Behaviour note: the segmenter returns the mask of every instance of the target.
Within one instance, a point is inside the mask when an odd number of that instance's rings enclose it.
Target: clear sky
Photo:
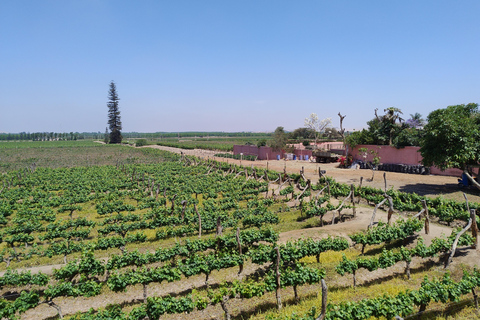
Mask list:
[[[35,132],[106,131],[108,90],[111,79],[116,82],[124,131],[150,132],[165,131],[273,131],[278,125],[290,130],[303,126],[304,118],[314,111],[321,118],[331,117],[334,127],[339,125],[338,111],[345,115],[344,126],[348,129],[361,129],[374,115],[374,110],[393,106],[401,109],[406,117],[416,112],[426,117],[431,111],[451,105],[480,101],[480,1],[402,0],[327,1],[237,0],[128,0],[0,0],[0,132]]]

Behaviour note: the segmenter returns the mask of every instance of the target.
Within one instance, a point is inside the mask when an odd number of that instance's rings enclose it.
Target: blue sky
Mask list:
[[[394,106],[401,109],[406,117],[416,112],[426,117],[431,111],[451,105],[480,101],[480,1],[366,1],[196,0],[155,1],[89,0],[1,0],[0,8],[0,132],[75,131],[104,131],[107,124],[107,94],[110,81],[116,81],[124,131],[150,132],[165,131],[273,131],[278,125],[290,130],[303,126],[304,118],[314,111],[321,118],[331,117],[334,126],[339,126],[338,111],[345,115],[344,126],[348,129],[361,129],[374,115],[374,110]]]

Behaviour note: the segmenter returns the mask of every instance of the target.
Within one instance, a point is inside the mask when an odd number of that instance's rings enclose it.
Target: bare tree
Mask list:
[[[312,113],[308,118],[305,118],[304,126],[315,131],[315,148],[317,144],[317,141],[321,133],[325,132],[325,130],[331,123],[331,118],[326,118],[320,121],[316,113]]]

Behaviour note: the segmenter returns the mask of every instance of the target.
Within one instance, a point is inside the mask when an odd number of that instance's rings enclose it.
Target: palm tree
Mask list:
[[[398,108],[394,107],[390,107],[385,109],[384,108],[385,115],[381,118],[383,118],[382,121],[386,124],[388,124],[389,130],[389,145],[392,145],[392,141],[393,135],[395,131],[395,125],[397,121],[401,122],[405,120],[399,116],[404,113]]]
[[[416,112],[418,113],[412,114],[410,114],[410,119],[408,119],[406,123],[411,127],[417,129],[421,128],[425,125],[425,121],[420,113]]]

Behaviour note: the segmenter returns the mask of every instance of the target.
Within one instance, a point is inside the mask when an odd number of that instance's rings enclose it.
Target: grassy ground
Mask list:
[[[170,154],[158,150],[150,149],[137,149],[126,146],[118,145],[103,145],[90,140],[81,140],[79,141],[56,141],[34,142],[0,142],[0,172],[6,172],[12,170],[20,170],[29,167],[35,163],[37,167],[48,167],[52,168],[63,167],[87,166],[100,165],[114,165],[118,162],[127,164],[136,163],[155,163],[164,158],[171,158]]]
[[[271,136],[258,137],[224,137],[202,138],[189,138],[171,139],[173,138],[158,140],[153,140],[150,142],[157,144],[165,146],[176,147],[186,149],[203,149],[212,150],[229,151],[233,151],[233,145],[244,145],[248,143],[255,145],[261,140],[265,139],[267,141],[271,139]]]

